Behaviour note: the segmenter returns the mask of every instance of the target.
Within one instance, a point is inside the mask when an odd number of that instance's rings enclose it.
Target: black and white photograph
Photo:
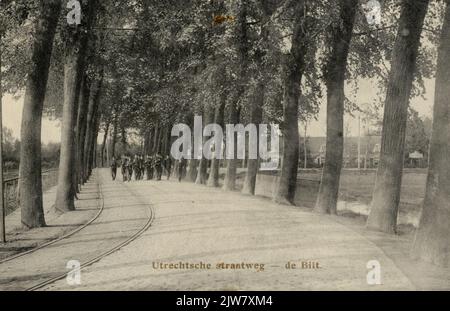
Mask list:
[[[277,304],[272,292],[450,291],[450,0],[0,0],[0,291],[93,292],[178,292],[169,305],[197,309],[267,307]],[[194,292],[228,293],[221,296],[191,296]]]

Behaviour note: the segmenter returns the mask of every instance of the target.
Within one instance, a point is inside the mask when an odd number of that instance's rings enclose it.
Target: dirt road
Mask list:
[[[116,223],[106,230],[91,229],[83,233],[76,242],[56,247],[55,251],[66,253],[65,259],[78,258],[87,244],[105,244],[111,239],[123,237],[142,223],[146,217],[142,207],[150,203],[155,213],[155,219],[151,227],[139,238],[120,250],[81,271],[81,285],[71,286],[64,279],[45,288],[49,290],[378,290],[415,289],[410,281],[384,252],[362,235],[329,217],[315,214],[303,209],[277,205],[266,199],[241,195],[191,184],[168,181],[141,181],[124,184],[110,181],[108,171],[102,170],[100,180],[105,193],[105,208],[111,215],[100,222]],[[368,262],[374,260],[380,263],[381,285],[369,285],[367,281]],[[35,259],[44,262],[43,256]],[[297,269],[291,269],[295,263]]]

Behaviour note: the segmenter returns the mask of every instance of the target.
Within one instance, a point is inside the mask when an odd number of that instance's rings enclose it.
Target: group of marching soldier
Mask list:
[[[170,178],[172,167],[172,160],[169,155],[164,158],[159,154],[154,155],[146,155],[148,156],[136,155],[133,157],[123,156],[120,164],[115,158],[112,159],[111,166],[112,179],[115,181],[118,167],[120,166],[123,179],[124,182],[132,180],[133,176],[135,181],[143,180],[145,175],[146,175],[147,180],[155,179],[159,181],[162,178],[163,170],[166,174],[168,180]]]

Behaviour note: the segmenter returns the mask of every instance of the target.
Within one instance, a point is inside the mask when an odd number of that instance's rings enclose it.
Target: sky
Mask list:
[[[432,111],[434,100],[434,79],[425,79],[425,99],[418,97],[413,99],[410,104],[412,108],[416,110],[421,117],[432,117]],[[361,79],[358,83],[359,85],[359,89],[356,95],[355,101],[358,103],[373,102],[373,100],[377,99],[377,85],[368,80]],[[308,136],[315,137],[326,136],[326,102],[321,108],[318,116],[318,120],[308,124]],[[344,123],[349,123],[349,136],[358,136],[358,119],[356,114],[354,119],[346,113],[344,119]],[[304,123],[301,127],[300,133],[304,135]],[[348,88],[345,92],[349,93]]]
[[[23,97],[16,99],[9,95],[3,96],[3,126],[11,129],[14,137],[20,138],[20,129],[23,104]],[[434,98],[434,80],[425,80],[426,92],[425,99],[420,98],[416,98],[411,102],[411,106],[418,111],[420,116],[432,116],[432,109]],[[50,142],[60,142],[61,131],[60,122],[44,117],[42,124],[42,142],[46,144]],[[376,85],[372,84],[370,80],[361,80],[359,83],[359,89],[356,95],[356,102],[360,103],[367,102],[372,102],[372,99],[377,98]],[[318,137],[326,135],[326,105],[322,105],[317,121],[313,121],[308,124],[308,130],[307,135],[311,137]],[[349,136],[358,136],[358,122],[357,118],[353,118],[346,114],[344,121],[349,124]],[[304,132],[304,125],[300,123],[300,132],[302,136]]]
[[[12,95],[5,95],[2,100],[3,116],[3,126],[11,129],[14,137],[19,139],[20,135],[21,120],[23,104],[23,96],[18,99],[14,99]],[[59,121],[52,121],[47,118],[44,118],[42,124],[42,142],[46,144],[50,142],[60,142],[61,136],[61,130]]]

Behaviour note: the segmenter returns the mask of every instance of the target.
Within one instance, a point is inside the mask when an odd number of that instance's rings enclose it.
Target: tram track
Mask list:
[[[123,183],[124,187],[137,199],[141,205],[145,205],[147,208],[147,219],[144,225],[134,234],[130,237],[124,241],[97,256],[93,258],[88,260],[80,265],[80,271],[90,266],[104,258],[114,253],[137,239],[145,232],[149,229],[153,222],[155,217],[155,213],[152,205],[144,201],[141,196],[134,191],[130,189],[130,187]],[[65,272],[58,275],[47,280],[41,282],[26,289],[25,291],[36,291],[44,288],[54,283],[67,277],[68,273]],[[100,197],[102,204],[102,209],[104,206],[104,198],[102,188],[99,182],[99,191]]]
[[[4,259],[0,260],[0,265],[2,264],[16,259],[33,253],[39,250],[43,249],[68,238],[79,232],[87,227],[97,220],[102,213],[104,209],[104,202],[103,198],[99,197],[100,205],[99,210],[96,215],[87,222],[86,223],[67,233],[58,238],[51,240],[31,249],[8,257]],[[100,189],[100,185],[98,181],[97,183],[98,190],[100,194],[101,193]],[[97,182],[99,177],[98,171],[96,171]]]

